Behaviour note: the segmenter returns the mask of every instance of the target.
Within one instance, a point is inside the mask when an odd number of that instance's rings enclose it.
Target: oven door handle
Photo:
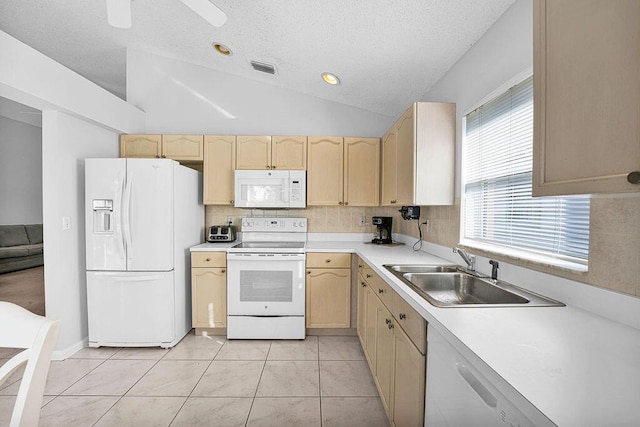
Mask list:
[[[305,254],[291,254],[269,253],[227,253],[227,261],[294,261],[305,260]]]

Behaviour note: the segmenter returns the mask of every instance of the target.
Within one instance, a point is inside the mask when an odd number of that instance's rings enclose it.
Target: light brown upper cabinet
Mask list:
[[[344,139],[341,137],[312,137],[308,137],[307,186],[307,205],[323,205],[328,206],[343,205],[343,173]]]
[[[380,138],[344,138],[344,191],[343,196],[345,205],[354,206],[379,206],[379,188],[380,174],[379,169],[380,147]]]
[[[121,135],[120,140],[120,156],[132,158],[167,158],[184,162],[199,162],[203,161],[203,135]]]
[[[162,146],[162,135],[126,134],[128,135],[120,135],[120,157],[137,158],[160,158]]]
[[[246,169],[250,170],[259,169],[271,169],[271,136],[241,136],[237,136],[236,148],[237,152],[236,163],[236,169]]]
[[[177,161],[194,162],[203,161],[204,156],[203,151],[203,135],[162,135],[162,150],[161,157],[173,159]]]
[[[271,151],[271,168],[285,170],[307,170],[307,136],[272,136]]]
[[[534,106],[533,196],[640,191],[640,185],[630,183],[640,181],[640,125],[640,2],[636,0],[603,0],[586,2],[579,0],[552,1],[534,0]]]
[[[306,170],[307,146],[307,136],[237,136],[237,169],[270,169],[293,170]]]
[[[308,137],[308,144],[307,204],[331,206],[339,205],[358,206],[379,206],[379,173],[380,139],[374,138]]]
[[[236,136],[230,135],[204,135],[204,166],[203,173],[204,177],[203,192],[203,201],[205,205],[233,205],[234,201],[234,172],[236,161]]]
[[[454,203],[455,134],[455,104],[447,103],[418,102],[413,104],[400,118],[382,138],[382,181],[382,205],[449,205]]]

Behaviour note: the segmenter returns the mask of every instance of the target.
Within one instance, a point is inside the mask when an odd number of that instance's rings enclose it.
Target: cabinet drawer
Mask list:
[[[192,268],[201,267],[226,267],[226,252],[192,252],[191,254]]]
[[[373,273],[370,278],[365,277],[368,283],[374,292],[386,307],[391,311],[393,303],[393,296],[395,293],[389,285],[374,272]]]
[[[306,268],[351,268],[351,253],[306,253]]]
[[[394,292],[393,293],[393,302],[392,313],[398,323],[402,328],[413,343],[422,354],[426,354],[426,320],[409,305],[401,296]]]

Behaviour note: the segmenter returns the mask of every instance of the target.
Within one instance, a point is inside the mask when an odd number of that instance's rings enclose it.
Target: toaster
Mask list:
[[[209,227],[207,235],[207,242],[230,242],[235,241],[236,237],[235,231],[233,226],[227,225],[216,225]]]

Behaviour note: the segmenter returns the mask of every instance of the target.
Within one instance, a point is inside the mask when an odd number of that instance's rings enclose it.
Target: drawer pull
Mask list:
[[[387,318],[386,320],[385,318],[385,321],[387,325],[391,323],[391,320]]]
[[[365,278],[369,278],[373,277],[369,274],[364,275],[367,277]]]
[[[404,313],[400,313],[399,315],[399,319],[402,320],[406,319],[406,315]]]
[[[388,329],[392,329],[394,326],[392,322],[391,321],[388,325]]]
[[[206,258],[205,261],[208,262],[212,260],[210,258]]]
[[[221,273],[225,273],[226,271],[227,270],[223,269],[222,268]]]
[[[365,282],[361,282],[362,287],[366,287],[366,283]]]
[[[378,289],[378,291],[381,295],[382,294],[384,293],[384,289]]]
[[[307,271],[307,274],[310,275],[311,273],[311,271]]]
[[[328,259],[324,261],[327,263],[330,263],[331,261],[332,260]]]

